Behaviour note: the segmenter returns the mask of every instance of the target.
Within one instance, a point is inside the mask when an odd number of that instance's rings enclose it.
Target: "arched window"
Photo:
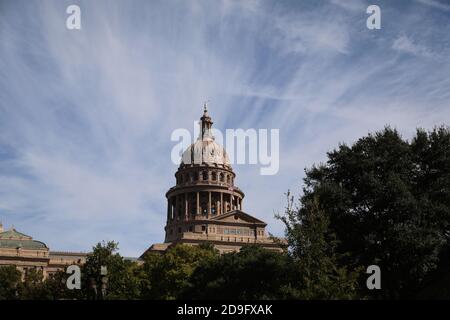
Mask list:
[[[198,174],[196,171],[194,174],[194,181],[198,181],[198,177],[199,179]]]
[[[229,185],[230,181],[230,175],[227,175],[227,182]]]
[[[222,173],[220,173],[220,182],[224,182],[224,174]]]
[[[215,181],[217,180],[217,173],[216,172],[212,172],[212,180]]]
[[[203,171],[202,173],[202,177],[203,181],[207,181],[208,179],[208,172],[207,171]]]

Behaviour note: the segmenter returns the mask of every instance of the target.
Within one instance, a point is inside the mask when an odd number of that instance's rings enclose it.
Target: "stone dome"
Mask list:
[[[195,143],[191,144],[183,153],[182,156],[181,164],[187,165],[192,164],[201,164],[205,163],[211,165],[230,166],[229,158],[225,150],[222,146],[215,142],[213,138],[206,138],[202,139],[198,139]]]
[[[208,113],[207,106],[205,103],[203,116],[200,119],[199,126],[200,124],[200,134],[196,142],[192,144],[184,151],[182,156],[181,165],[204,164],[213,165],[230,166],[229,158],[225,150],[222,146],[215,142],[214,138],[212,135],[211,130],[213,122]]]
[[[45,243],[40,241],[34,240],[29,236],[19,232],[14,229],[12,229],[4,232],[0,232],[0,248],[11,248],[18,249],[16,248],[27,249],[48,249]]]

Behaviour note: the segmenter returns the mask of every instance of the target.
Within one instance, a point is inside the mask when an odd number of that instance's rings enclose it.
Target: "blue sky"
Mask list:
[[[299,194],[305,167],[325,160],[327,152],[342,142],[351,143],[361,136],[389,125],[398,129],[408,139],[418,127],[429,129],[450,122],[450,4],[442,0],[390,1],[338,0],[316,1],[75,1],[0,1],[0,219],[7,228],[13,225],[19,230],[47,243],[54,250],[88,251],[99,240],[117,240],[123,255],[139,256],[150,244],[163,241],[166,210],[165,192],[173,185],[176,168],[169,156],[175,143],[169,139],[173,130],[179,128],[193,129],[193,121],[200,118],[202,101],[210,99],[210,113],[219,129],[235,128],[280,129],[280,171],[274,176],[261,176],[256,165],[235,165],[236,183],[245,193],[244,210],[270,223],[267,230],[282,236],[283,226],[273,218],[274,212],[282,212],[285,202],[284,193],[289,189]],[[82,29],[77,31],[66,30],[66,7],[72,4],[80,5]],[[382,15],[382,30],[368,30],[366,9],[369,4],[379,4]]]

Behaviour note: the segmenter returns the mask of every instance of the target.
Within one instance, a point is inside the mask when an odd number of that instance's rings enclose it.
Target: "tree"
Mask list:
[[[301,202],[303,207],[317,200],[329,221],[330,233],[335,234],[339,242],[336,250],[343,256],[339,263],[353,267],[377,264],[381,269],[382,290],[374,290],[364,293],[376,298],[414,298],[427,278],[438,268],[441,255],[449,245],[450,229],[450,132],[448,128],[441,127],[428,132],[419,129],[411,142],[404,140],[396,130],[388,128],[360,139],[350,147],[342,143],[337,150],[329,151],[327,163],[306,170],[305,185]]]
[[[69,290],[67,287],[67,280],[69,275],[64,271],[60,270],[55,273],[48,276],[44,281],[42,290],[44,294],[45,299],[52,300],[66,300],[83,299],[82,290]]]
[[[17,270],[15,266],[0,266],[0,300],[4,300],[17,299],[17,287],[21,281],[21,273]]]
[[[154,253],[149,253],[144,257],[142,288],[142,297],[145,299],[177,299],[189,284],[190,277],[200,263],[206,263],[209,261],[217,259],[218,255],[218,251],[210,244],[202,244],[198,246],[191,246],[180,244],[168,249],[164,254]]]
[[[91,299],[101,299],[101,286],[106,277],[107,286],[105,299],[134,299],[138,298],[140,294],[138,288],[138,281],[134,274],[136,263],[124,260],[117,252],[118,248],[118,244],[112,241],[105,243],[106,242],[99,243],[94,247],[92,252],[87,257],[86,262],[81,269],[82,275],[82,289],[86,298]],[[104,277],[101,273],[101,266],[106,267],[107,274]],[[97,292],[94,291],[94,287],[96,287]]]
[[[293,285],[296,281],[296,275],[293,264],[286,254],[268,250],[256,245],[249,245],[241,248],[240,252],[235,252],[224,254],[214,259],[207,260],[201,262],[192,275],[190,279],[190,284],[183,293],[182,298],[189,299],[276,299],[287,298],[287,288]]]
[[[44,287],[44,278],[42,270],[35,268],[29,268],[25,274],[24,281],[18,285],[18,290],[20,299],[27,300],[43,300],[48,298],[47,293]]]
[[[329,220],[319,205],[317,199],[299,206],[294,204],[294,198],[288,192],[287,197],[288,202],[285,214],[276,216],[285,224],[285,232],[290,256],[296,264],[296,274],[299,280],[297,286],[288,287],[291,296],[300,299],[351,299],[357,296],[358,285],[357,281],[360,268],[351,270],[339,262],[344,255],[337,252],[338,241],[334,233],[329,231]]]

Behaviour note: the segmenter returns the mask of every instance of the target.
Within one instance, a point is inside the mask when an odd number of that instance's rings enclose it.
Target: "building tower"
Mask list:
[[[279,248],[265,232],[266,223],[244,212],[243,207],[244,194],[235,184],[235,174],[232,169],[228,156],[224,148],[215,142],[212,132],[212,121],[205,103],[203,114],[199,121],[200,133],[197,141],[188,147],[182,155],[181,163],[175,175],[176,183],[166,194],[167,202],[167,220],[165,228],[165,242],[161,244],[155,244],[150,247],[149,251],[163,251],[173,244],[182,243],[194,245],[203,242],[209,242],[222,252],[235,251],[245,244],[259,244],[265,247],[277,250]]]

